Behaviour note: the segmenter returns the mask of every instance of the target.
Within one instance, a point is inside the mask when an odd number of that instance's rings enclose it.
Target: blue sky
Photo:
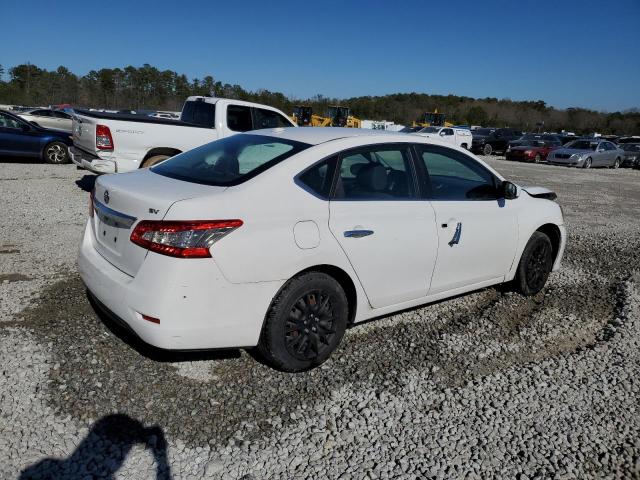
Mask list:
[[[497,0],[417,1],[249,1],[82,1],[19,1],[0,0],[4,40],[0,46],[0,63],[6,68],[26,61],[51,69],[63,64],[79,75],[103,67],[149,64],[187,74],[191,78],[212,74],[215,79],[252,89],[265,88],[302,98],[318,94],[333,97],[387,94],[397,92],[417,92],[544,101],[560,108],[576,106],[612,111],[640,106],[640,0],[581,1],[575,0],[501,1]]]

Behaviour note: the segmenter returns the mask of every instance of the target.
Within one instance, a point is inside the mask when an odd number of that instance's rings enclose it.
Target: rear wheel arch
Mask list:
[[[140,164],[140,168],[144,168],[146,162],[150,159],[154,157],[160,156],[164,156],[171,157],[176,155],[182,153],[182,151],[174,148],[164,147],[157,147],[159,148],[154,148],[148,151]]]
[[[274,296],[274,300],[278,297],[280,293],[287,285],[291,280],[301,275],[313,272],[323,273],[335,279],[342,288],[347,298],[349,311],[348,320],[348,326],[354,323],[357,307],[357,301],[358,299],[356,287],[354,281],[346,271],[339,267],[327,264],[320,264],[303,269],[290,277],[283,285]]]

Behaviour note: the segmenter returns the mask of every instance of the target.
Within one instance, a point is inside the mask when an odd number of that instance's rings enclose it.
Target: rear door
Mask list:
[[[394,144],[355,149],[343,153],[340,157],[333,197],[330,201],[330,229],[351,263],[364,289],[372,307],[379,308],[423,297],[427,294],[430,279],[435,265],[437,250],[437,237],[434,212],[429,202],[419,199],[408,144]]]
[[[518,238],[517,205],[513,202],[499,198],[497,187],[500,181],[479,162],[465,154],[446,147],[420,144],[416,146],[419,167],[423,169],[424,190],[428,191],[435,214],[438,236],[437,261],[431,282],[430,295],[491,280],[501,279],[511,267],[514,260]]]

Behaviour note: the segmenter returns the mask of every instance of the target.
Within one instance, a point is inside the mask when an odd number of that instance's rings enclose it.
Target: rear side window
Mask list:
[[[302,173],[297,177],[296,182],[309,192],[323,199],[328,199],[329,197],[332,185],[333,175],[337,161],[337,157],[332,157],[311,167]]]
[[[494,175],[473,159],[459,152],[443,147],[417,145],[416,150],[427,172],[425,190],[431,192],[431,199],[438,200],[460,201],[467,200],[487,200],[499,198]]]
[[[52,115],[50,111],[46,110],[39,110],[31,112],[31,115],[43,117],[51,117]]]
[[[270,110],[258,108],[254,108],[254,129],[274,128],[287,127],[292,127],[291,123],[286,120],[283,116],[276,112]]]
[[[236,105],[229,105],[227,108],[227,122],[229,129],[238,132],[244,132],[253,130],[251,108],[246,106]]]
[[[190,101],[185,103],[182,111],[181,118],[182,121],[210,128],[215,128],[215,104],[202,101]]]
[[[152,168],[153,172],[164,176],[194,183],[218,186],[230,186],[239,184],[263,172],[274,165],[308,148],[308,144],[267,136],[247,134],[243,135],[235,135],[204,145],[171,158]]]

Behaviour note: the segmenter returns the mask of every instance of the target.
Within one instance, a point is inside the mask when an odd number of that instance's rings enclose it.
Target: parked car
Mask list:
[[[29,157],[42,159],[46,162],[59,164],[69,162],[68,148],[72,143],[70,136],[66,133],[61,131],[46,129],[25,120],[18,116],[6,111],[0,110],[0,155],[20,157]]]
[[[624,152],[611,142],[594,138],[587,138],[573,141],[561,148],[555,150],[548,155],[547,162],[556,165],[573,166],[585,168],[598,167],[608,167],[617,168],[621,165]]]
[[[624,153],[620,166],[625,167],[633,167],[640,162],[640,143],[623,143],[618,146]]]
[[[562,145],[558,138],[550,135],[542,135],[528,134],[521,137],[517,140],[509,142],[505,156],[507,160],[513,160],[539,163],[546,160],[549,153]]]
[[[21,113],[18,114],[20,117],[36,125],[46,128],[64,131],[70,133],[72,130],[72,116],[68,113],[63,111],[48,109],[36,109]]]
[[[422,129],[417,132],[417,134],[428,138],[438,138],[447,143],[466,149],[470,148],[472,141],[472,135],[470,130],[462,128],[438,127],[431,126]]]
[[[146,115],[128,114],[116,114],[82,110],[77,110],[73,122],[73,134],[74,146],[70,149],[73,162],[78,166],[97,173],[119,173],[152,166],[170,157],[217,139],[255,129],[273,127],[297,127],[283,112],[269,106],[236,100],[197,96],[191,96],[184,104],[180,120],[153,118]]]
[[[472,131],[473,138],[471,150],[475,153],[481,153],[485,155],[490,155],[495,152],[506,152],[509,141],[516,139],[522,136],[522,132],[521,131],[508,128],[479,128]]]
[[[257,351],[273,367],[288,371],[306,370],[324,362],[339,343],[348,325],[499,283],[510,282],[525,296],[541,291],[550,272],[559,268],[566,239],[562,214],[554,193],[541,187],[517,187],[473,155],[439,140],[413,135],[342,128],[293,128],[261,130],[227,137],[186,152],[153,167],[119,175],[107,175],[97,178],[79,256],[79,272],[97,306],[150,344],[165,349],[202,349],[257,346]]]

